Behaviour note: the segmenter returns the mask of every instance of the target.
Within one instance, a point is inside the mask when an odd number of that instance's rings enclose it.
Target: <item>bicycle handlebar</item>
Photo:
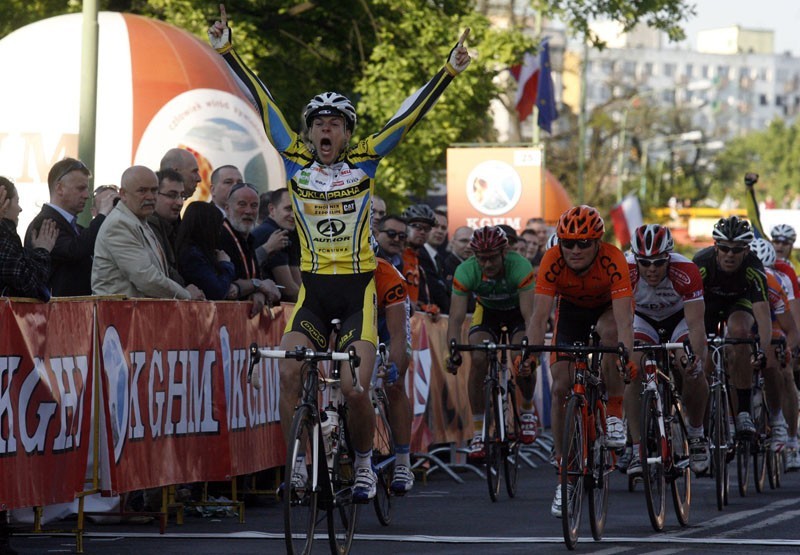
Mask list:
[[[349,361],[351,365],[351,369],[353,377],[353,387],[359,393],[363,392],[363,388],[358,381],[358,375],[356,371],[360,364],[361,360],[354,347],[350,347],[347,352],[336,352],[326,351],[322,352],[300,346],[297,347],[293,350],[286,350],[263,348],[259,348],[256,343],[252,343],[249,350],[250,356],[250,362],[247,377],[247,382],[251,383],[252,373],[255,365],[261,358],[286,359],[293,359],[297,361],[316,362],[328,360],[333,361]]]
[[[450,343],[450,350],[451,354],[457,351],[500,351],[525,350],[529,348],[526,337],[525,339],[524,337],[521,344],[510,344],[496,343],[489,340],[485,340],[480,344],[457,344],[454,338]]]

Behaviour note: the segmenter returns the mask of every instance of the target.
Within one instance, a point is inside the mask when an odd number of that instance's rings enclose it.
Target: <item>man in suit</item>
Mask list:
[[[202,300],[204,296],[201,290],[194,285],[182,286],[168,277],[166,258],[155,234],[146,220],[154,212],[159,183],[155,172],[143,166],[133,166],[124,171],[121,180],[121,200],[108,216],[101,229],[96,243],[91,277],[92,290],[95,295],[124,295],[128,297],[172,298]]]
[[[176,246],[176,240],[182,207],[186,201],[183,175],[173,170],[162,170],[156,173],[159,180],[159,189],[157,194],[154,212],[147,219],[148,223],[158,239],[166,258],[169,277],[181,285],[186,283],[177,271]]]
[[[185,195],[187,199],[193,195],[198,185],[202,180],[199,173],[199,166],[196,157],[190,151],[180,148],[172,148],[165,153],[160,163],[160,170],[170,169],[176,171],[182,175],[184,179],[184,185]]]
[[[56,222],[58,233],[56,243],[51,253],[51,269],[48,284],[53,296],[74,296],[91,295],[91,280],[92,258],[96,239],[101,225],[113,207],[113,202],[117,195],[105,194],[96,198],[97,215],[86,228],[77,223],[77,217],[83,210],[89,197],[89,186],[90,170],[79,160],[72,158],[65,158],[52,166],[48,175],[50,202],[45,204],[29,226],[25,235],[25,247],[31,249],[34,230],[38,232],[45,220],[50,219]]]
[[[447,224],[447,216],[442,212],[434,211],[435,223],[432,228],[427,240],[418,251],[419,262],[422,269],[425,273],[431,303],[436,304],[444,315],[449,313],[450,293],[445,277],[443,264],[444,260],[440,253],[439,248],[446,242]]]

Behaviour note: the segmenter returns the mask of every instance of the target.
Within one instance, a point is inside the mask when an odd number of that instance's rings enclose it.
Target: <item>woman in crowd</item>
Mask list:
[[[187,282],[195,284],[202,289],[207,300],[221,300],[237,297],[234,284],[235,270],[229,256],[218,248],[218,239],[224,218],[221,212],[215,205],[202,202],[193,202],[186,209],[179,228],[177,240],[178,261],[178,270]]]
[[[34,232],[32,239],[32,249],[25,249],[17,232],[19,215],[22,210],[19,204],[19,196],[15,185],[7,178],[0,176],[0,240],[0,295],[8,297],[28,297],[48,301],[51,294],[47,285],[50,271],[50,252],[54,246],[58,233],[55,222],[50,219],[44,221],[38,233]]]

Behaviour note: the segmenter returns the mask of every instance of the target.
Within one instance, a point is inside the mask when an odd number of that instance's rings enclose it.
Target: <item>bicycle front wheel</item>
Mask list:
[[[594,540],[598,541],[602,539],[607,514],[609,485],[609,476],[612,468],[610,451],[606,445],[606,405],[599,401],[594,404],[594,440],[589,440],[589,452],[591,456],[588,466],[588,473],[591,477],[588,484],[590,524]],[[592,436],[591,432],[587,435]]]
[[[585,432],[583,422],[581,402],[579,397],[573,396],[567,405],[562,446],[562,456],[560,470],[561,474],[562,526],[565,543],[568,549],[573,550],[577,544],[581,515],[585,473],[585,460],[584,451],[586,443]]]
[[[391,519],[392,499],[390,495],[390,487],[395,461],[394,441],[388,419],[388,404],[385,393],[382,389],[376,389],[375,396],[376,427],[372,453],[373,465],[376,471],[377,479],[376,495],[373,502],[376,515],[382,526],[389,526]]]
[[[507,393],[508,401],[508,409],[505,414],[506,430],[506,439],[503,450],[504,473],[507,492],[510,498],[514,498],[516,494],[518,473],[521,461],[519,456],[522,437],[521,423],[516,398],[516,389],[510,385]]]
[[[749,482],[749,474],[751,450],[755,449],[755,444],[749,440],[745,439],[737,440],[736,451],[737,475],[739,495],[744,498],[747,494]]]
[[[776,489],[780,487],[781,459],[780,453],[773,451],[767,441],[766,452],[766,463],[768,480],[769,480],[770,489]]]
[[[727,407],[721,386],[718,385],[712,389],[710,417],[710,435],[712,442],[711,448],[712,452],[712,464],[715,481],[717,508],[722,511],[726,502],[728,482],[728,469],[727,464],[728,442],[729,435]]]
[[[487,380],[485,387],[484,441],[484,446],[486,453],[486,477],[490,499],[496,503],[499,494],[502,451],[501,426],[503,421],[501,392],[496,382],[492,380]]]
[[[685,427],[682,410],[679,403],[675,398],[671,396],[671,413],[668,430],[670,435],[669,442],[672,458],[670,469],[670,481],[673,503],[678,522],[683,526],[688,525],[691,499],[691,474],[689,466],[690,459],[688,437]]]
[[[355,481],[355,471],[354,467],[355,457],[346,423],[346,413],[340,410],[339,420],[341,424],[339,448],[333,460],[333,468],[331,474],[331,482],[333,499],[327,513],[329,541],[332,553],[336,555],[344,555],[349,553],[355,530],[358,513],[358,505],[353,502],[352,492]]]
[[[767,419],[763,402],[763,397],[759,391],[758,396],[754,388],[752,407],[753,407],[753,419],[756,430],[755,440],[752,445],[752,450],[753,468],[755,488],[758,493],[763,493],[765,487],[767,472],[767,466],[766,461],[768,448],[767,429]]]
[[[295,412],[287,447],[287,455],[284,473],[284,485],[282,490],[283,502],[285,542],[288,555],[311,553],[318,514],[318,490],[312,482],[313,471],[315,466],[319,467],[313,459],[312,441],[314,437],[315,419],[309,406],[301,405]],[[303,456],[306,460],[306,473],[304,477],[299,473],[295,474],[295,462]]]
[[[663,531],[666,509],[664,451],[663,447],[666,439],[661,432],[662,416],[660,402],[654,390],[647,390],[642,399],[640,454],[646,502],[651,525],[655,531]]]

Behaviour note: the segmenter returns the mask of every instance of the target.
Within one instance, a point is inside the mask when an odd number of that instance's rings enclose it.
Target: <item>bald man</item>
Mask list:
[[[160,163],[160,170],[170,169],[176,171],[182,175],[184,179],[184,188],[186,198],[192,197],[201,179],[197,160],[193,154],[187,150],[178,148],[174,148],[167,151]]]
[[[132,298],[204,299],[203,292],[194,285],[182,286],[169,278],[166,258],[157,238],[147,222],[147,218],[154,213],[159,183],[155,172],[143,166],[133,166],[124,171],[121,180],[120,201],[108,216],[100,229],[95,246],[91,277],[92,293],[96,295],[122,295]]]

